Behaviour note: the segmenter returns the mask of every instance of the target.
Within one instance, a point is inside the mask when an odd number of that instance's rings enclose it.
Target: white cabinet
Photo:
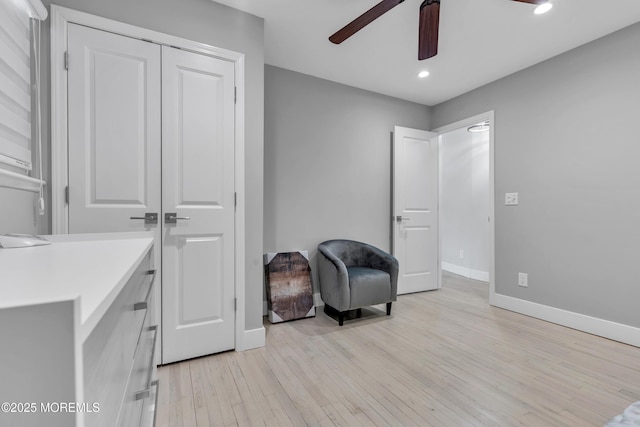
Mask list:
[[[154,308],[153,238],[143,233],[120,233],[115,235],[53,236],[54,243],[49,246],[19,249],[0,249],[0,379],[0,401],[10,403],[0,411],[0,426],[41,426],[63,427],[126,426],[153,425],[157,389],[155,343],[157,336],[157,320]]]

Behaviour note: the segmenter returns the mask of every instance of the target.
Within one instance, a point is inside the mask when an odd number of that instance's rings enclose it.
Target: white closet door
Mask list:
[[[163,219],[165,224],[163,234],[163,364],[227,350],[234,348],[235,290],[234,277],[234,65],[230,62],[168,47],[162,47],[163,74],[162,126],[163,130]],[[179,217],[175,220],[166,220],[166,216]]]
[[[159,214],[160,208],[161,125],[160,46],[130,38],[69,23],[68,51],[69,55],[68,87],[69,127],[69,233],[158,230],[159,224],[146,224],[143,220],[130,217],[144,217],[146,212]]]

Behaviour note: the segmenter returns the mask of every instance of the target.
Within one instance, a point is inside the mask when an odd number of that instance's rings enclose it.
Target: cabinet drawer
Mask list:
[[[140,426],[142,413],[145,404],[152,392],[152,378],[155,365],[155,355],[154,353],[158,330],[157,326],[144,326],[134,360],[132,369],[117,426],[124,427]]]
[[[155,423],[157,407],[159,389],[159,380],[154,380],[151,385],[151,391],[148,397],[144,400],[143,404],[142,413],[142,417],[140,427],[154,427]]]
[[[121,408],[137,345],[147,310],[140,305],[148,293],[153,281],[154,275],[150,274],[152,267],[152,255],[150,250],[141,262],[127,283],[120,292],[113,303],[83,345],[84,395],[84,401],[100,403],[100,412],[85,414],[85,425],[110,427],[114,426]]]

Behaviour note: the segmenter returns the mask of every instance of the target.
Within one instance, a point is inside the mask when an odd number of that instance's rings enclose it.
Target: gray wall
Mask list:
[[[245,75],[246,101],[245,130],[246,158],[245,162],[246,200],[246,330],[262,327],[262,299],[263,279],[262,258],[263,236],[263,147],[264,111],[264,19],[206,0],[183,0],[179,2],[171,0],[55,0],[55,4],[157,31],[231,50],[245,54]],[[43,78],[43,93],[46,109],[43,115],[45,130],[43,136],[49,158],[49,107],[50,103],[49,86],[50,43],[48,34],[50,21],[46,20],[43,30],[43,50],[42,67],[46,74]],[[43,0],[44,5],[49,7],[51,0]],[[26,211],[26,207],[21,207],[21,212]],[[48,169],[46,175],[50,177]]]
[[[640,23],[434,107],[432,111],[432,124],[437,127],[490,110],[495,110],[496,238],[496,292],[502,294],[640,328],[638,305],[640,299],[640,258],[638,221],[640,208],[640,139],[637,124],[640,117]],[[516,207],[504,207],[504,192],[519,192],[520,204]],[[529,288],[517,287],[517,272],[529,273]]]
[[[36,205],[38,198],[38,194],[30,192],[0,187],[0,234],[11,233],[26,233],[31,234],[46,233],[46,220],[36,213]]]
[[[480,280],[486,280],[490,270],[489,244],[490,232],[490,225],[488,221],[490,192],[489,183],[489,132],[471,133],[464,127],[442,135],[440,147],[440,220],[441,262],[463,268],[453,271]],[[464,255],[460,257],[461,249]]]
[[[430,129],[429,107],[377,94],[276,67],[266,66],[265,71],[265,252],[310,251],[315,280],[315,260],[317,244],[327,239],[346,238],[365,241],[386,250],[390,249],[391,134],[395,125],[423,129]]]

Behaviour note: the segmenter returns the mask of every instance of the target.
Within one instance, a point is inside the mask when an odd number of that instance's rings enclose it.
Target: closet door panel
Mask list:
[[[235,214],[234,185],[234,65],[227,61],[163,46],[163,218],[165,222],[163,238],[163,364],[235,348],[234,331],[234,218]],[[179,219],[165,219],[166,214]]]

